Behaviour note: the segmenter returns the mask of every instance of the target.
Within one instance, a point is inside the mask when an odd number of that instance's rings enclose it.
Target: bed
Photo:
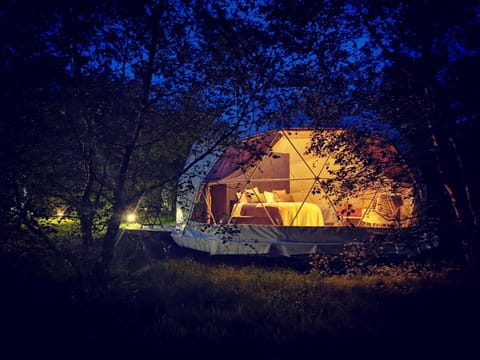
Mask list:
[[[285,226],[324,226],[324,222],[322,213],[320,209],[317,205],[312,203],[292,202],[269,202],[265,203],[236,203],[232,213],[232,222],[239,224],[270,224]]]

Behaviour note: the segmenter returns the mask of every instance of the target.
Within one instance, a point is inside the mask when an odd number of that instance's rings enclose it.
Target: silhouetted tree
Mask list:
[[[479,246],[478,233],[478,176],[475,171],[476,160],[473,152],[479,128],[479,103],[473,100],[473,85],[479,79],[478,60],[478,44],[480,25],[478,18],[478,2],[468,0],[459,2],[407,1],[387,5],[382,2],[370,2],[367,8],[362,2],[358,2],[357,10],[370,36],[381,48],[385,61],[378,101],[376,105],[380,120],[391,124],[409,140],[410,149],[422,171],[428,186],[431,215],[439,220],[439,229],[443,236],[445,244],[458,244],[466,263],[473,268],[477,267]]]

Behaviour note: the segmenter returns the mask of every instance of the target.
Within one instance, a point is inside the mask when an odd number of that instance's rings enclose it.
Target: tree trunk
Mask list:
[[[117,176],[113,202],[112,212],[110,218],[107,223],[107,232],[103,238],[101,256],[95,270],[94,276],[99,285],[104,285],[108,279],[109,275],[110,266],[113,259],[115,245],[121,235],[119,230],[124,209],[124,191],[129,167],[135,147],[137,141],[143,124],[139,123],[132,138],[132,142],[127,146],[124,154],[122,163]]]
[[[96,280],[99,284],[103,285],[108,280],[110,273],[110,266],[112,262],[114,255],[115,245],[119,239],[121,235],[120,228],[123,207],[117,203],[112,210],[112,215],[108,222],[108,226],[106,234],[103,238],[101,254],[100,260],[97,264],[97,268],[95,272],[95,276],[98,277]]]
[[[82,247],[84,252],[87,253],[89,250],[93,243],[93,218],[92,214],[79,214],[80,228],[82,240]]]

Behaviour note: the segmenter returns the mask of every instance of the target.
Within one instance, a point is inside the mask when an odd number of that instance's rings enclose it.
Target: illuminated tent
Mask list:
[[[418,206],[422,193],[413,174],[392,145],[377,139],[357,141],[352,132],[336,129],[315,130],[295,129],[269,131],[240,141],[220,155],[206,157],[181,178],[177,203],[177,225],[172,237],[178,245],[214,254],[252,254],[276,256],[288,256],[321,253],[331,254],[340,252],[347,246],[381,239],[383,254],[414,254],[429,245],[412,240],[411,231],[416,227]]]

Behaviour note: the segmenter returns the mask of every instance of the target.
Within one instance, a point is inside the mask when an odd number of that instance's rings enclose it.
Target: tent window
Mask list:
[[[374,147],[373,157],[378,153],[387,154],[388,161],[379,162],[376,167],[368,168],[367,163],[353,153],[346,155],[351,146],[338,146],[330,152],[315,153],[308,151],[314,132],[307,130],[290,131],[281,131],[276,137],[270,133],[265,137],[258,137],[237,149],[231,149],[215,164],[201,188],[192,216],[194,221],[212,224],[241,224],[279,226],[344,226],[349,225],[374,227],[405,226],[411,225],[415,202],[415,185],[405,164],[394,165],[399,156],[391,146],[378,149]],[[394,174],[402,174],[401,185],[393,179]],[[327,138],[333,134],[326,131],[323,135]]]

